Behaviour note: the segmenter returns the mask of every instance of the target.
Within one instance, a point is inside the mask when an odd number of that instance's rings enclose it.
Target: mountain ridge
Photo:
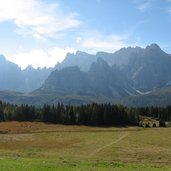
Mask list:
[[[0,90],[8,90],[24,92],[30,92],[40,87],[43,83],[52,70],[52,68],[45,68],[39,69],[41,68],[35,69],[31,66],[29,66],[25,69],[23,70],[16,64],[7,60],[4,55],[0,55]]]
[[[68,54],[62,63],[58,64],[45,76],[48,78],[43,80],[40,87],[28,94],[23,95],[21,99],[28,102],[30,101],[22,98],[32,97],[34,99],[39,99],[40,103],[55,103],[62,102],[71,103],[106,102],[110,102],[114,103],[119,102],[129,103],[134,99],[144,97],[149,98],[153,92],[163,89],[171,84],[171,55],[166,53],[156,44],[151,44],[145,48],[137,47],[133,48],[133,47],[122,48],[114,53],[98,52],[94,55],[89,54],[85,52],[78,51],[74,54]],[[21,100],[19,98],[20,94],[17,99],[20,104]],[[33,70],[31,67],[25,70]]]

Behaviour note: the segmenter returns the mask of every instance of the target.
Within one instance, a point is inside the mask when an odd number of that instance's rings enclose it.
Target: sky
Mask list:
[[[168,53],[171,53],[171,0],[4,0],[0,0],[0,54],[2,54],[9,60],[19,65],[23,69],[30,65],[31,65],[35,68],[40,67],[52,67],[63,60],[68,52],[73,53],[79,50],[94,54],[99,51],[114,52],[123,47],[134,46],[144,47],[152,43],[157,43],[162,49]]]

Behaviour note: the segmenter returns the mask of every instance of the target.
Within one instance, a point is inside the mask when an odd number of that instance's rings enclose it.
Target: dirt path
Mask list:
[[[113,145],[114,144],[118,143],[119,142],[123,139],[129,135],[129,134],[130,133],[126,132],[117,139],[107,144],[106,144],[100,148],[99,148],[95,150],[91,153],[90,153],[89,157],[91,157],[96,154],[105,149],[106,148],[107,148]]]

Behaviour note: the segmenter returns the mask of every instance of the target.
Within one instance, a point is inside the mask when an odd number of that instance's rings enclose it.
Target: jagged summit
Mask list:
[[[93,102],[98,102],[99,99],[105,102],[111,102],[127,96],[134,96],[138,94],[142,95],[170,85],[171,79],[171,56],[163,51],[161,49],[158,44],[151,44],[145,48],[137,47],[131,47],[123,48],[113,53],[101,52],[96,53],[96,55],[92,55],[85,52],[79,51],[72,54],[68,54],[62,63],[58,63],[53,70],[43,69],[36,69],[29,67],[23,71],[14,64],[8,61],[5,62],[5,66],[1,61],[0,74],[0,86],[1,90],[5,88],[7,89],[18,90],[19,86],[36,87],[39,88],[30,94],[37,96],[44,100],[43,103],[49,103],[64,102],[72,103],[74,98],[78,102],[90,102],[93,98]],[[4,56],[0,56],[0,61],[4,60]],[[15,84],[15,87],[8,87]],[[41,83],[38,87],[37,83]]]
[[[0,62],[5,62],[6,60],[5,56],[1,54],[0,55]]]
[[[150,45],[146,46],[146,49],[155,50],[161,50],[160,46],[158,44],[154,43],[153,43]]]
[[[57,65],[57,69],[59,69],[59,70],[64,68],[67,67],[73,66],[77,66],[83,71],[88,71],[92,63],[96,60],[96,56],[94,55],[89,54],[85,52],[79,51],[78,50],[75,54],[73,53],[69,53],[67,54],[65,59],[59,64]]]
[[[39,69],[34,69],[31,65],[27,67],[27,68],[23,70],[16,64],[7,60],[6,59],[4,55],[0,55],[0,90],[9,90],[23,92],[29,92],[34,90],[40,87],[46,78],[47,78],[50,73],[52,69],[50,67],[49,69],[43,68],[42,69],[38,68]]]

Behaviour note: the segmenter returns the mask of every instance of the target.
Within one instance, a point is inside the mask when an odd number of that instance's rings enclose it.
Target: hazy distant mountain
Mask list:
[[[88,71],[90,68],[93,62],[94,62],[99,58],[103,59],[105,61],[111,66],[116,65],[122,68],[127,65],[132,58],[139,56],[139,54],[143,53],[144,51],[144,49],[139,47],[134,48],[130,47],[126,48],[123,48],[119,50],[114,53],[101,52],[97,52],[96,55],[89,54],[85,52],[78,51],[74,54],[69,53],[67,54],[65,59],[60,63],[57,64],[56,69],[61,69],[67,67],[73,66],[77,66],[83,71]]]
[[[130,47],[126,48],[122,48],[114,53],[100,52],[97,53],[96,56],[101,58],[103,59],[111,66],[115,65],[121,68],[121,69],[128,65],[129,61],[133,58],[135,57],[139,57],[144,51],[144,49],[139,47],[134,47],[136,48]]]
[[[40,87],[48,76],[52,70],[52,68],[46,69],[48,68],[44,68],[40,69],[41,68],[35,69],[30,66],[25,69],[26,70],[21,70],[21,68],[17,65],[7,60],[6,59],[3,55],[0,55],[0,90],[8,90],[25,92],[29,92],[34,90]]]
[[[42,93],[54,91],[58,96],[74,95],[96,97],[106,98],[116,100],[124,98],[129,97],[146,94],[157,89],[162,88],[171,84],[171,56],[160,49],[160,47],[156,44],[152,44],[144,48],[137,47],[135,48],[123,48],[117,52],[113,53],[100,52],[95,55],[90,55],[86,53],[82,52],[77,52],[74,56],[74,54],[70,55],[65,59],[61,65],[70,66],[76,66],[74,67],[65,67],[53,72],[48,78],[43,86],[37,91]],[[81,59],[84,61],[81,64]],[[85,65],[86,69],[82,67]],[[82,68],[81,71],[78,67]],[[87,60],[90,63],[86,63]]]
[[[7,61],[3,55],[0,55],[0,89],[3,90],[13,90],[20,91],[18,90],[22,89],[23,84],[24,84],[22,72],[20,68],[15,64],[11,62]]]
[[[121,49],[114,53],[99,52],[95,55],[91,55],[87,53],[78,51],[76,54],[68,54],[62,63],[56,65],[55,70],[45,68],[36,70],[29,66],[26,70],[22,71],[22,77],[24,74],[24,81],[21,79],[26,90],[26,81],[29,88],[33,89],[37,87],[38,89],[34,91],[30,94],[24,95],[21,99],[28,102],[28,95],[31,103],[36,99],[39,99],[39,103],[55,103],[59,102],[68,103],[79,103],[102,102],[114,102],[118,101],[123,102],[126,104],[134,105],[155,104],[164,104],[164,101],[170,102],[171,91],[167,91],[163,96],[163,90],[165,93],[165,88],[171,85],[171,56],[160,49],[160,47],[156,44],[152,44],[144,48],[136,47],[134,48],[130,47]],[[7,62],[3,57],[0,63]],[[17,96],[18,101],[19,103],[21,94]],[[13,69],[15,70],[18,67],[14,64]],[[14,71],[11,74],[15,76]],[[20,69],[17,70],[20,74]]]
[[[91,64],[97,60],[97,56],[89,54],[85,52],[77,51],[76,54],[73,54],[69,53],[65,56],[67,57],[62,61],[64,62],[59,63],[56,65],[56,69],[62,69],[66,67],[74,66],[78,66],[82,71],[88,71],[90,68]]]
[[[171,80],[171,56],[162,51],[158,45],[154,44],[148,46],[138,55],[131,58],[128,63],[123,70],[127,77],[132,83],[131,85],[136,89],[144,92],[153,90],[157,88],[161,88],[167,85]]]
[[[33,92],[33,94],[43,96],[49,99],[52,98],[56,102],[61,102],[61,96],[65,97],[65,99],[62,99],[65,104],[65,100],[72,102],[79,97],[80,101],[83,102],[85,101],[81,98],[83,97],[87,100],[97,102],[101,101],[105,102],[105,100],[113,102],[120,98],[128,96],[132,94],[137,94],[137,92],[130,87],[127,79],[118,67],[114,66],[110,66],[102,59],[98,57],[97,61],[92,64],[88,72],[81,71],[78,66],[68,67],[64,68],[60,70],[56,70],[52,72],[41,88]],[[101,100],[98,99],[101,98]]]
[[[53,69],[54,68],[41,68],[35,69],[31,66],[28,66],[27,68],[22,71],[23,75],[24,83],[23,90],[21,91],[26,92],[30,92],[38,88],[43,84],[45,80],[49,75]]]
[[[136,91],[131,88],[128,80],[120,68],[116,66],[109,66],[103,59],[99,58],[98,57],[97,61],[92,64],[88,74],[90,80],[90,84],[92,88],[94,93],[96,93],[96,97],[97,96],[101,94],[104,96],[116,99],[134,94],[136,94]]]

